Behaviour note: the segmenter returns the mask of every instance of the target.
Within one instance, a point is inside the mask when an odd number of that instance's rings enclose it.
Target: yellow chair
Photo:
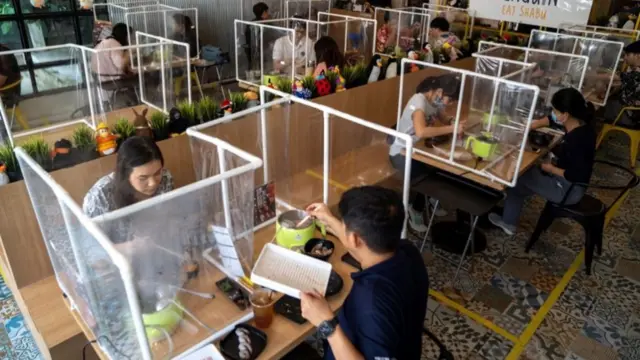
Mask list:
[[[7,116],[11,117],[15,117],[18,122],[25,131],[30,128],[28,122],[24,116],[18,105],[16,100],[12,108],[7,108]],[[0,89],[0,97],[3,93],[7,93],[15,90],[20,87],[22,79],[18,80],[1,88]]]
[[[178,96],[180,93],[182,89],[182,84],[185,79],[184,75],[175,78],[174,96]],[[204,97],[202,89],[197,72],[194,70],[190,72],[191,79],[195,82],[199,90],[201,97]]]
[[[625,133],[629,137],[630,141],[630,162],[631,168],[635,168],[636,161],[638,153],[638,149],[640,145],[640,129],[632,129],[615,125],[623,116],[625,111],[636,111],[640,110],[640,107],[624,107],[619,113],[615,120],[612,124],[604,124],[604,125],[598,137],[597,141],[596,148],[599,148],[601,144],[608,132],[613,131],[619,131]]]

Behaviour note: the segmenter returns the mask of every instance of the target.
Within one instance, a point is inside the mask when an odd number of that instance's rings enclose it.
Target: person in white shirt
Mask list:
[[[273,53],[274,69],[279,72],[287,72],[291,71],[290,66],[295,55],[295,68],[302,68],[302,74],[306,68],[315,62],[315,53],[313,48],[314,42],[307,36],[306,25],[302,20],[294,24],[295,32],[294,40],[289,34],[276,40],[274,44]]]

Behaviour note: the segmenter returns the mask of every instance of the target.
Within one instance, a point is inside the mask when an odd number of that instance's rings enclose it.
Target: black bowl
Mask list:
[[[537,131],[531,131],[529,134],[529,141],[534,145],[540,147],[547,147],[553,139],[553,135]]]
[[[306,243],[304,248],[305,254],[312,257],[323,261],[327,261],[335,251],[335,246],[333,242],[329,240],[317,238],[312,238]],[[328,255],[323,256],[311,254],[312,249],[318,244],[322,244],[322,248],[330,249],[333,251]]]

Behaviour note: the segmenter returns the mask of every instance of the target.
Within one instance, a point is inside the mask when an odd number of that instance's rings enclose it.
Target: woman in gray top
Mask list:
[[[421,140],[452,134],[454,130],[454,125],[439,125],[437,120],[439,114],[449,103],[458,99],[460,86],[460,80],[458,76],[452,75],[443,75],[438,77],[428,77],[419,84],[414,95],[410,98],[401,115],[396,130],[403,133],[411,135],[414,145]],[[423,218],[423,213],[426,203],[422,195],[416,194],[413,198],[412,203],[409,207],[409,223],[412,229],[418,232],[425,232],[426,228]],[[394,168],[403,173],[405,165],[405,156],[401,153],[406,144],[396,137],[390,148],[389,154],[390,160]],[[412,160],[411,171],[412,179],[422,176],[431,172],[431,167],[420,161]],[[458,132],[462,133],[466,121],[461,120],[459,124]],[[441,216],[447,214],[442,211],[435,214]]]
[[[140,137],[134,136],[123,142],[119,149],[117,154],[116,171],[105,176],[96,182],[86,195],[83,204],[83,210],[85,214],[92,218],[118,209],[160,194],[173,190],[173,180],[168,170],[164,169],[164,162],[161,151],[153,140],[147,137]]]

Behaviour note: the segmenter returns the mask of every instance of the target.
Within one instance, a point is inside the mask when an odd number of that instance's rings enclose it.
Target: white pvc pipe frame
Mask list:
[[[27,163],[32,170],[50,187],[60,202],[65,205],[86,229],[96,240],[120,271],[130,308],[137,337],[144,360],[152,360],[150,349],[143,322],[137,294],[133,281],[133,274],[128,260],[118,251],[110,240],[98,226],[107,221],[115,220],[152,207],[168,203],[172,200],[218,183],[222,184],[222,192],[223,206],[225,213],[225,226],[232,232],[230,221],[228,183],[229,179],[257,169],[262,166],[262,160],[219,139],[197,132],[194,128],[187,129],[187,135],[216,146],[218,151],[221,170],[220,174],[204,179],[195,182],[167,193],[148,199],[103,215],[90,220],[65,190],[20,147],[15,148],[16,156]],[[229,325],[215,332],[208,338],[186,350],[187,353],[195,351],[204,344],[217,340],[233,329],[234,324],[250,320],[254,314],[247,314]],[[234,169],[226,170],[224,151],[227,151],[249,162]],[[71,242],[74,249],[76,240],[72,237]],[[74,250],[74,254],[79,255]]]
[[[349,22],[351,21],[363,23],[368,23],[367,27],[368,26],[372,25],[375,30],[377,20],[373,19],[370,19],[339,14],[330,13],[326,12],[318,12],[318,22],[324,22],[321,20],[322,16],[326,16],[329,21],[332,25],[335,22],[331,22],[330,18],[333,17],[344,19],[346,22],[345,27],[344,42],[343,55],[348,51],[348,46]],[[372,52],[375,52],[376,34],[373,34],[372,45],[373,48]],[[365,48],[365,54],[367,51]],[[362,24],[359,25],[362,26]]]
[[[573,33],[579,33],[590,34],[594,36],[598,35],[605,36],[617,36],[628,37],[632,41],[636,41],[640,39],[640,30],[634,30],[617,28],[613,28],[601,26],[591,25],[583,25],[577,24],[568,23],[564,24],[560,24],[557,30],[557,32],[565,31]]]
[[[160,68],[162,91],[163,108],[160,108],[145,99],[143,81],[144,70],[140,65],[141,54],[140,49],[144,45],[136,45],[137,56],[139,65],[138,69],[140,92],[140,100],[147,105],[166,114],[168,113],[167,102],[165,72],[166,69],[164,55],[164,47],[168,45],[179,46],[185,47],[185,54],[190,54],[190,44],[167,39],[157,36],[140,32],[136,32],[136,43],[138,44],[143,36],[159,42],[152,45],[160,45]],[[187,85],[187,95],[188,103],[192,103],[192,88],[190,72],[191,68],[191,59],[187,56],[184,60],[186,61],[185,74]]]
[[[468,17],[470,18],[469,29],[467,36],[468,39],[471,39],[474,26],[475,22],[475,11],[467,8],[459,8],[448,6],[437,4],[423,3],[422,7],[438,13],[443,12],[455,12],[457,13],[462,12],[466,12]]]
[[[292,16],[296,14],[290,14],[289,9],[289,4],[292,3],[308,3],[308,13],[309,19],[307,20],[313,20],[309,17],[311,17],[311,13],[313,8],[312,4],[315,3],[321,3],[326,4],[326,11],[330,13],[332,0],[285,0],[284,3],[284,16],[285,18],[289,18],[294,17]]]
[[[419,61],[403,58],[400,65],[404,68],[406,64],[415,64],[424,67],[434,68],[449,73],[454,73],[461,74],[461,85],[454,124],[454,131],[452,135],[453,142],[448,160],[420,149],[407,147],[406,153],[411,154],[416,153],[464,170],[468,173],[472,173],[483,177],[493,182],[497,182],[513,188],[516,184],[531,124],[535,109],[534,105],[537,101],[540,89],[536,86],[524,84],[514,81],[476,73],[471,71]],[[466,76],[470,76],[494,81],[496,87],[502,84],[529,90],[534,92],[524,131],[522,144],[520,146],[516,162],[513,179],[508,181],[494,175],[483,169],[481,171],[456,162],[453,159],[457,138],[462,106],[463,101],[460,101],[464,94]],[[400,80],[396,129],[402,114],[403,106],[403,96],[405,73],[401,72]],[[411,139],[407,144],[413,143]],[[492,103],[492,109],[496,105]],[[405,157],[409,159],[410,155]]]
[[[193,12],[195,20],[196,46],[198,50],[198,55],[194,59],[198,58],[200,52],[199,31],[198,8],[178,8],[166,5],[161,5],[163,8],[153,10],[133,12],[127,12],[125,15],[125,23],[129,29],[130,26],[129,17],[135,15],[144,15],[144,31],[142,32],[149,34],[148,29],[148,23],[147,14],[158,13],[163,13],[164,33],[164,38],[169,39],[167,20],[167,12],[172,12],[173,14],[180,13],[183,15],[188,16],[185,12]],[[130,44],[132,35],[130,31],[128,34]],[[186,56],[190,56],[189,52]]]
[[[11,146],[14,146],[14,138],[23,137],[54,130],[80,123],[83,123],[95,130],[97,125],[96,117],[97,113],[93,99],[93,87],[100,90],[100,84],[96,84],[92,85],[93,79],[87,55],[89,53],[96,55],[103,52],[109,52],[117,50],[124,50],[137,49],[138,54],[141,48],[163,46],[162,42],[168,42],[187,47],[188,53],[188,44],[175,42],[170,40],[150,36],[161,41],[160,42],[138,45],[131,45],[117,48],[101,49],[95,49],[75,44],[66,44],[35,48],[23,49],[0,52],[0,56],[7,55],[15,55],[60,49],[75,49],[81,51],[83,71],[86,81],[87,99],[89,103],[90,117],[90,121],[86,118],[78,119],[26,131],[20,132],[14,135],[11,130],[11,125],[4,104],[0,97],[0,112]],[[142,102],[151,107],[160,111],[164,110],[150,103],[141,98]],[[142,80],[143,72],[138,69],[139,82],[142,90]],[[188,78],[188,96],[190,102],[191,96],[190,78]],[[166,102],[166,88],[163,86],[162,93],[163,101]],[[162,76],[164,79],[164,63],[161,63],[161,70]]]
[[[497,48],[503,48],[524,51],[525,55],[524,63],[528,63],[530,54],[535,53],[550,55],[554,56],[567,57],[571,59],[579,59],[583,61],[582,72],[577,90],[582,90],[584,80],[588,66],[589,57],[585,55],[571,54],[560,52],[526,47],[522,47],[486,41],[483,40],[478,43],[478,51],[472,55],[474,56],[479,55],[492,57],[496,57],[488,53]],[[569,60],[569,67],[573,64],[572,60]]]
[[[567,38],[574,39],[574,44],[572,54],[576,52],[576,47],[579,41],[586,41],[613,44],[619,45],[620,49],[619,48],[617,59],[621,59],[624,46],[625,46],[623,42],[592,38],[562,33],[543,31],[537,30],[532,30],[529,40],[528,48],[532,48],[533,39],[538,35],[539,36],[553,38],[554,42],[553,49],[555,49],[559,38]],[[607,103],[615,75],[618,65],[617,65],[615,69],[612,69],[606,93],[602,103],[598,102],[592,102],[597,105],[603,106]]]
[[[376,21],[374,24],[374,43],[372,55],[376,55],[388,57],[393,54],[379,53],[376,51],[377,43],[377,37],[378,25],[377,21],[378,17],[378,12],[383,12],[396,13],[398,14],[395,45],[399,47],[401,29],[400,27],[403,14],[406,16],[411,16],[411,22],[410,29],[413,24],[414,17],[417,16],[422,18],[421,23],[422,24],[420,36],[421,42],[420,46],[428,41],[431,19],[430,15],[421,8],[411,8],[419,11],[418,13],[396,9],[375,7],[374,18]]]
[[[413,152],[413,144],[410,135],[370,122],[320,104],[299,98],[289,94],[263,86],[259,86],[261,105],[231,115],[214,121],[192,127],[193,131],[198,131],[250,115],[260,112],[260,121],[262,150],[263,178],[265,183],[270,180],[269,172],[268,151],[267,121],[266,110],[280,104],[291,103],[298,103],[323,112],[323,201],[328,203],[330,179],[329,173],[330,165],[330,116],[335,116],[373,130],[405,141],[409,153]],[[402,197],[405,208],[408,209],[409,201],[409,191],[411,179],[411,157],[407,156],[405,160],[405,168]],[[267,92],[281,98],[270,102],[265,102]],[[406,237],[406,221],[402,235]],[[265,226],[265,224],[260,224],[253,229],[257,229]],[[287,203],[282,205],[289,206]]]
[[[259,85],[263,84],[264,78],[264,64],[265,60],[264,57],[265,53],[264,40],[264,28],[280,31],[293,39],[292,44],[291,73],[290,81],[293,83],[295,76],[295,30],[281,27],[263,24],[256,22],[245,21],[235,19],[234,24],[235,52],[235,66],[236,80],[241,83],[251,86]],[[238,26],[242,24],[249,27],[260,27],[260,79],[258,84],[242,79],[239,73],[239,51],[244,48],[237,42],[245,42],[244,36],[241,40],[238,36]],[[267,60],[273,62],[272,58]],[[246,44],[246,46],[251,46],[251,44]]]

